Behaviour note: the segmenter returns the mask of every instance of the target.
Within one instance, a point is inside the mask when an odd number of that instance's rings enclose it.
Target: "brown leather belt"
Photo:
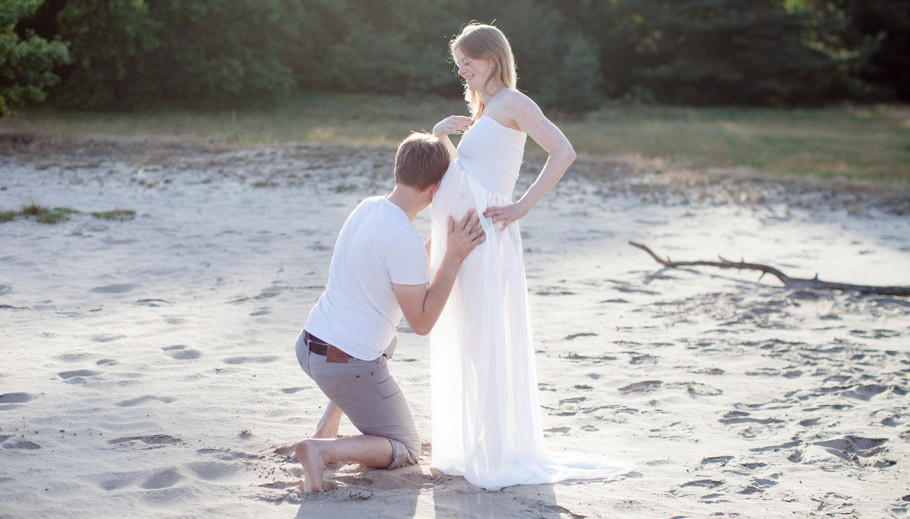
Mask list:
[[[305,338],[309,351],[318,355],[325,356],[328,363],[347,363],[353,357],[336,347],[305,331]]]

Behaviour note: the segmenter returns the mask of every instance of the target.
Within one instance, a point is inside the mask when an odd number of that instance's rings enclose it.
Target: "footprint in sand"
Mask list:
[[[883,385],[874,385],[861,385],[851,390],[844,392],[842,395],[847,398],[853,398],[868,401],[874,396],[887,391],[888,387]]]
[[[719,480],[707,479],[701,479],[697,480],[693,480],[680,485],[679,489],[686,488],[698,488],[713,489],[718,487],[724,484],[724,482]]]
[[[155,400],[160,401],[164,403],[171,403],[175,401],[175,398],[171,397],[159,397],[151,395],[145,395],[137,398],[125,400],[117,403],[118,406],[123,407],[129,407],[138,405],[151,400]]]
[[[699,464],[699,468],[702,468],[706,466],[715,464],[719,464],[719,466],[725,466],[730,460],[734,459],[734,456],[727,455],[723,456],[718,456],[703,458]]]
[[[648,392],[657,389],[662,385],[662,381],[650,380],[652,381],[647,381],[637,382],[626,386],[619,389],[623,394]]]
[[[62,354],[55,357],[55,358],[65,362],[73,362],[82,360],[87,358],[88,356],[87,354],[79,353],[69,353],[67,354]]]
[[[739,492],[741,494],[749,494],[762,493],[769,488],[777,485],[778,483],[772,479],[762,478],[758,478],[751,481],[744,489]],[[773,477],[778,477],[776,473]]]
[[[104,490],[110,491],[123,489],[133,484],[137,480],[136,476],[120,475],[119,476],[100,482],[100,487]]]
[[[173,467],[159,472],[142,483],[140,487],[144,489],[153,490],[167,488],[175,485],[186,477]]]
[[[780,444],[763,447],[750,448],[750,451],[759,453],[764,452],[772,451],[776,452],[784,449],[788,449],[800,446],[801,442],[798,440],[794,440],[792,441]]]
[[[616,360],[617,357],[608,355],[596,356],[590,356],[580,355],[576,353],[572,352],[562,357],[569,360],[586,361],[591,361],[596,364]]]
[[[207,481],[215,481],[228,479],[238,475],[238,472],[244,470],[239,465],[210,461],[208,462],[197,462],[189,463],[186,467],[196,476],[200,479]]]
[[[40,445],[25,439],[20,438],[18,439],[9,439],[3,442],[0,446],[5,449],[20,450],[34,450],[41,449]]]
[[[891,416],[884,418],[880,423],[885,426],[890,427],[895,427],[904,423],[901,421],[902,415],[896,414]]]
[[[634,356],[630,359],[629,363],[632,365],[636,365],[646,363],[653,364],[657,364],[657,357],[649,354],[640,355]]]
[[[135,441],[141,441],[146,444],[151,445],[157,445],[183,443],[181,439],[165,434],[160,434],[156,435],[124,437],[123,437],[110,440],[106,443],[111,444],[118,444]]]
[[[163,347],[162,350],[167,352],[173,358],[179,360],[190,360],[198,358],[202,355],[198,350],[192,349],[187,349],[187,347],[183,345],[172,345],[174,346]]]
[[[137,305],[142,305],[152,307],[158,307],[162,306],[166,304],[173,304],[172,302],[161,299],[140,299],[133,303]]]
[[[104,343],[111,342],[122,339],[127,337],[124,335],[97,335],[92,337],[91,336],[91,341],[99,343]]]
[[[590,332],[578,332],[580,333],[575,333],[568,335],[563,339],[566,340],[573,340],[577,338],[582,337],[597,336],[598,334]]]
[[[90,291],[96,293],[115,294],[119,294],[129,292],[141,286],[137,284],[111,284],[113,285],[108,285],[96,287]]]
[[[756,423],[759,424],[768,424],[783,423],[782,420],[774,418],[755,418],[750,416],[750,413],[741,411],[730,411],[723,416],[719,421],[724,424]]]
[[[267,356],[251,357],[241,356],[239,357],[232,357],[224,359],[224,363],[229,364],[267,363],[272,362],[280,359],[276,356]]]
[[[36,396],[28,393],[20,392],[14,393],[0,394],[0,404],[21,404],[29,402],[35,399]]]
[[[80,370],[66,371],[58,373],[59,377],[69,383],[81,383],[86,381],[85,377],[94,377],[101,374],[101,372],[85,369]]]
[[[199,454],[211,455],[218,459],[226,461],[243,460],[261,460],[265,459],[263,456],[259,455],[248,454],[243,452],[226,449],[217,449],[206,448],[195,451]],[[287,447],[287,454],[293,451],[293,444]],[[277,450],[275,454],[281,454]]]
[[[828,452],[842,459],[850,461],[856,461],[857,456],[862,457],[869,457],[883,452],[887,449],[883,446],[887,442],[887,438],[868,438],[848,435],[843,438],[818,442],[812,444],[823,448]]]

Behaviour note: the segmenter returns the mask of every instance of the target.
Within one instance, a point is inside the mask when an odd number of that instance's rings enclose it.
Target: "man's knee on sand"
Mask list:
[[[387,468],[389,470],[417,463],[419,459],[421,444],[419,437],[409,438],[404,442],[389,439],[393,450],[393,460]]]

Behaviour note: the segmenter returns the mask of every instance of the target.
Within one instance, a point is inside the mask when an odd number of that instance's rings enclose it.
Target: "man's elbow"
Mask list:
[[[577,155],[573,147],[570,145],[563,152],[565,159],[568,164],[572,164],[577,158]]]
[[[413,323],[409,322],[412,331],[416,334],[420,336],[425,336],[429,334],[432,329],[432,324],[430,324],[419,322],[415,322]]]
[[[429,326],[421,326],[413,327],[412,325],[412,331],[416,334],[420,336],[425,336],[429,334],[433,327]]]

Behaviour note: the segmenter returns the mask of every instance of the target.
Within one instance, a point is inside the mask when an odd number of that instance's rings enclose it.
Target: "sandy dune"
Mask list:
[[[233,150],[136,143],[64,145],[6,139],[0,159],[0,209],[16,209],[30,201],[84,211],[136,210],[133,221],[107,221],[82,213],[54,226],[21,220],[0,224],[0,517],[709,517],[907,517],[910,503],[910,299],[786,290],[756,274],[702,269],[665,270],[625,242],[632,238],[676,259],[713,259],[719,255],[775,265],[791,275],[867,284],[910,284],[910,221],[907,198],[820,188],[736,172],[695,174],[583,161],[522,223],[536,341],[543,421],[550,448],[599,452],[639,464],[642,473],[618,481],[511,487],[491,494],[429,468],[428,344],[402,325],[393,370],[409,398],[425,443],[420,465],[388,472],[336,465],[337,490],[316,496],[302,495],[291,444],[312,432],[326,401],[296,364],[293,343],[324,283],[335,237],[348,212],[365,196],[389,191],[392,151],[292,148]],[[518,189],[531,183],[535,164],[530,161]],[[428,233],[425,215],[416,226]],[[356,432],[344,421],[342,434]]]

